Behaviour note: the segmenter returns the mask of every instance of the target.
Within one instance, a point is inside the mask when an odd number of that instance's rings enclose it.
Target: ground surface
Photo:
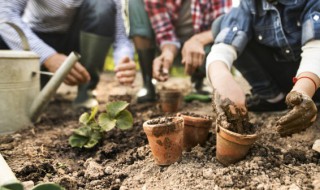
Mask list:
[[[70,147],[67,140],[73,129],[78,127],[78,118],[83,110],[72,110],[71,103],[76,91],[72,88],[62,88],[51,102],[43,115],[42,120],[33,127],[23,130],[11,135],[0,137],[0,151],[18,178],[22,181],[32,181],[37,184],[44,181],[56,182],[69,189],[90,189],[94,190],[111,189],[141,189],[145,190],[166,189],[311,189],[320,189],[320,154],[311,149],[313,142],[320,137],[320,123],[318,118],[316,124],[303,133],[280,139],[274,128],[275,118],[284,113],[260,114],[250,114],[251,121],[255,122],[261,133],[261,137],[254,145],[245,160],[228,167],[223,167],[215,158],[215,133],[212,129],[205,147],[196,146],[191,152],[185,152],[181,162],[165,167],[160,167],[154,164],[151,152],[145,135],[142,128],[142,123],[149,118],[155,118],[163,115],[157,105],[142,105],[132,104],[131,109],[135,119],[133,129],[126,131],[113,130],[105,135],[104,140],[99,146],[91,150],[79,149]],[[114,81],[112,76],[104,74],[98,88],[98,96],[102,109],[107,100],[109,93],[134,93],[139,85],[132,89],[121,89]],[[183,104],[180,110],[204,114],[213,115],[211,105],[197,102]],[[168,85],[183,90],[186,94],[190,84],[188,78],[172,79],[169,83],[159,85]]]

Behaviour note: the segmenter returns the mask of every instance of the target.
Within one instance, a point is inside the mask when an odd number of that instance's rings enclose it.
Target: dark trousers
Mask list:
[[[116,10],[115,3],[111,0],[84,0],[82,4],[78,9],[77,13],[71,26],[69,30],[65,33],[58,33],[54,32],[50,33],[45,33],[34,31],[35,34],[47,44],[53,48],[59,53],[62,53],[67,55],[73,51],[80,52],[79,39],[80,41],[80,32],[84,32],[91,33],[102,36],[107,37],[114,37],[115,33],[115,20]],[[0,49],[10,49],[7,45],[0,36]],[[42,75],[41,78],[41,87],[49,80],[48,76]],[[46,70],[43,66],[40,70]]]
[[[281,92],[286,94],[291,91],[293,85],[292,78],[295,77],[297,71],[301,60],[293,61],[280,61],[275,58],[275,54],[272,48],[263,45],[258,43],[254,40],[251,40],[247,45],[243,53],[239,56],[234,65],[241,73],[251,86],[252,93],[257,94],[263,98],[273,98]],[[320,100],[320,94],[318,90],[314,97],[315,100]]]

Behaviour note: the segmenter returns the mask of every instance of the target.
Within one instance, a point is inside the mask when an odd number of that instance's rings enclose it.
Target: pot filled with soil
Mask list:
[[[143,125],[144,132],[146,133],[151,150],[155,161],[157,165],[169,165],[173,163],[181,160],[183,147],[183,133],[184,123],[182,117],[165,117],[146,121]]]
[[[169,89],[164,89],[159,93],[160,97],[160,105],[163,112],[171,113],[176,112],[179,108],[181,100],[182,94],[179,90]]]
[[[184,119],[184,148],[186,151],[190,151],[191,149],[192,148],[199,144],[203,146],[205,143],[208,137],[209,131],[212,126],[212,118],[206,115],[202,115],[188,112],[185,112],[176,114]]]
[[[245,158],[251,146],[258,138],[258,134],[256,134],[255,126],[249,122],[249,118],[247,112],[242,110],[234,105],[234,103],[227,99],[225,102],[220,102],[220,106],[217,111],[218,115],[216,121],[216,157],[219,162],[226,166],[233,164]]]

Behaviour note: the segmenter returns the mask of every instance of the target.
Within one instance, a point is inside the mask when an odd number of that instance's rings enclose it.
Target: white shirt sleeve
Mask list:
[[[314,41],[307,42],[302,48],[302,52],[301,57],[302,57],[299,68],[296,75],[297,76],[304,72],[310,72],[316,74],[320,79],[320,40],[312,40]]]
[[[237,53],[235,47],[232,46],[227,44],[221,43],[217,44],[215,44],[213,45],[209,54],[206,59],[206,68],[207,78],[208,76],[208,69],[211,64],[216,61],[221,61],[226,64],[229,69],[230,70],[233,64],[233,63],[237,58]]]
[[[23,20],[21,15],[26,7],[28,0],[12,0],[8,1],[2,0],[0,3],[0,22],[11,22],[15,24],[20,27],[26,36],[30,45],[30,50],[36,53],[40,56],[40,62],[42,63],[50,56],[56,53],[56,51],[39,38]],[[12,28],[5,24],[0,24],[0,35],[4,41],[11,49],[16,50],[22,50],[22,45],[21,40],[18,34]]]

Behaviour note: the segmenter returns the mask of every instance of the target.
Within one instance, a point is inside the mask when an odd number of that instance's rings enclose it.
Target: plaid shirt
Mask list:
[[[144,0],[146,10],[150,18],[151,24],[155,32],[157,41],[161,45],[169,43],[175,44],[180,48],[180,43],[175,33],[174,23],[176,22],[179,15],[179,9],[184,0]],[[191,0],[191,14],[192,16],[194,33],[198,33],[207,30],[209,30],[213,21],[222,14],[226,13],[232,6],[232,0]]]

